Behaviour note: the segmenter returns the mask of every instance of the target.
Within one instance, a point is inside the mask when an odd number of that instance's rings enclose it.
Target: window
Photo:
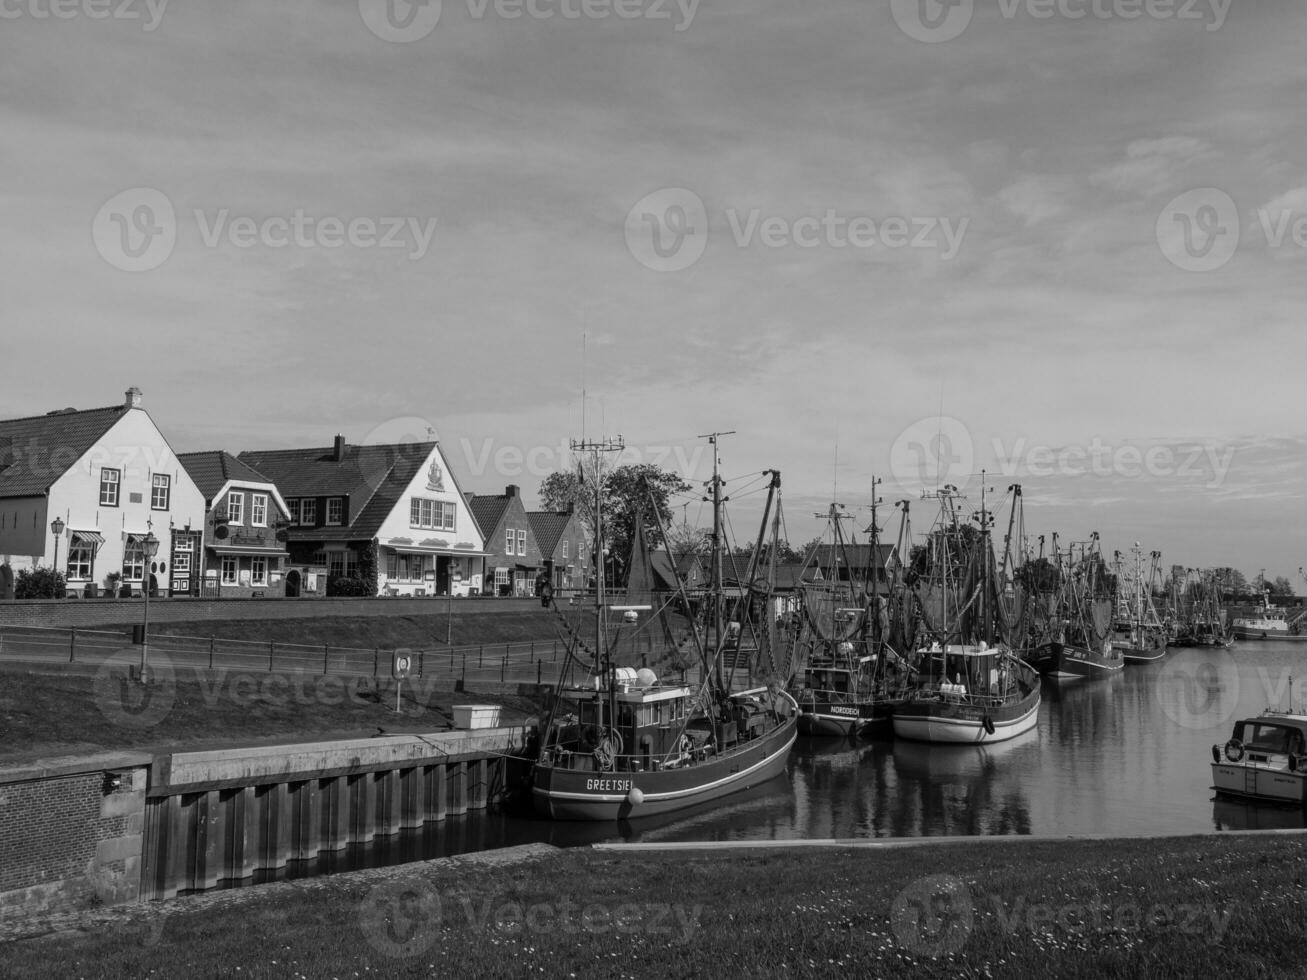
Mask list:
[[[100,484],[100,505],[107,507],[117,507],[119,503],[119,495],[121,472],[116,469],[102,468]]]
[[[342,551],[333,551],[328,554],[328,561],[329,575],[334,577],[345,575],[346,561],[346,553]]]
[[[267,527],[268,496],[265,494],[256,494],[251,494],[251,525],[257,527]]]
[[[561,557],[564,562],[568,561],[569,553],[569,543],[565,538],[562,542],[562,548]]]
[[[192,556],[189,550],[181,550],[179,549],[174,552],[172,570],[174,574],[184,574],[191,572]]]
[[[300,502],[298,498],[287,498],[288,520],[290,524],[294,525],[299,523]]]
[[[326,508],[326,523],[329,525],[341,525],[343,522],[343,506],[344,502],[343,498],[335,497],[327,499]]]
[[[238,581],[238,562],[236,556],[222,556],[221,561],[221,583],[225,585],[235,585]]]
[[[123,566],[123,578],[127,581],[143,581],[144,577],[145,563],[144,549],[139,540],[131,539],[125,544]]]
[[[412,527],[454,531],[455,527],[455,504],[415,497],[410,500],[410,523]]]
[[[520,556],[526,556],[526,544],[527,532],[524,530],[517,530],[517,554]]]
[[[156,510],[168,510],[170,503],[170,475],[164,474],[154,474],[152,480],[151,509]]]
[[[266,586],[268,582],[267,575],[267,557],[257,556],[251,558],[251,584],[255,586]]]
[[[228,523],[235,525],[243,525],[243,514],[244,494],[234,491],[228,493],[227,504],[227,515]]]
[[[67,580],[91,580],[93,576],[93,567],[95,552],[93,545],[80,541],[75,541],[70,547],[68,557],[68,563],[66,576]]]
[[[515,542],[516,538],[514,529],[508,528],[505,532],[505,555],[513,555],[515,548]]]
[[[502,567],[495,569],[495,582],[496,586],[507,586],[509,583],[509,569]]]
[[[315,498],[306,498],[300,501],[300,524],[310,526],[316,525],[317,519],[317,510],[316,506],[317,502]]]
[[[319,566],[323,566],[327,565],[327,552],[321,549],[314,552],[312,559],[312,564]]]

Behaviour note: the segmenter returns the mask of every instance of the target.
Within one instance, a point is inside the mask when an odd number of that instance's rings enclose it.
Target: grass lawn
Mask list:
[[[452,720],[452,703],[501,704],[510,710],[505,720],[511,724],[540,713],[540,705],[534,699],[512,695],[436,690],[435,680],[414,679],[404,685],[401,714],[395,712],[395,686],[390,679],[253,674],[179,670],[171,683],[153,689],[146,702],[139,688],[125,680],[99,683],[88,672],[40,673],[11,669],[0,671],[0,764],[39,757],[127,749],[174,751],[217,743],[247,744],[280,739],[304,741],[375,734],[379,728],[391,733],[443,731]]]
[[[575,849],[500,868],[450,861],[231,893],[162,905],[152,920],[142,915],[88,932],[13,943],[0,951],[8,975],[124,978],[159,977],[635,977],[987,977],[1044,978],[1301,977],[1307,857],[1301,838],[1220,836],[1182,839],[939,845],[900,849],[610,853]]]

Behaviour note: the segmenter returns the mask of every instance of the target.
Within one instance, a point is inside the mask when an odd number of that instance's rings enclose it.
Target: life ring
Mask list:
[[[1236,763],[1242,760],[1244,753],[1244,745],[1238,738],[1233,738],[1225,744],[1225,753],[1228,760]]]
[[[995,731],[995,727],[991,718],[987,715],[982,718],[982,726],[985,732],[989,735],[993,735]]]

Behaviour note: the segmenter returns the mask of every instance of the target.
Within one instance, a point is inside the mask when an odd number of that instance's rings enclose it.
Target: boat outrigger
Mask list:
[[[797,705],[778,682],[734,692],[721,667],[728,649],[738,655],[745,635],[758,635],[752,625],[771,616],[770,590],[755,573],[760,566],[761,538],[750,562],[749,587],[732,599],[727,622],[721,576],[721,488],[714,436],[710,437],[714,452],[712,487],[714,510],[712,585],[698,600],[699,613],[707,619],[703,637],[694,629],[702,670],[701,683],[662,683],[653,670],[617,667],[614,650],[623,625],[637,622],[642,608],[606,603],[602,562],[596,563],[595,644],[591,651],[574,635],[563,676],[568,676],[572,661],[590,653],[590,684],[564,692],[576,702],[576,713],[563,716],[557,699],[532,770],[532,794],[537,813],[554,819],[607,821],[657,815],[708,801],[767,781],[782,773],[797,733]],[[620,443],[574,444],[574,450],[594,450],[597,472],[600,452],[620,450]],[[766,507],[769,514],[780,490],[780,476],[772,471]],[[599,483],[596,478],[596,541],[603,541]],[[615,636],[608,629],[608,613],[621,613]],[[689,598],[679,585],[682,608],[691,609]]]

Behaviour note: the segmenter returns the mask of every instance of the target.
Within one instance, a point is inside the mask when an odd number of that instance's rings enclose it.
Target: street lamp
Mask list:
[[[141,542],[144,558],[143,580],[144,592],[144,611],[142,635],[142,654],[140,676],[140,681],[143,685],[148,683],[148,643],[149,603],[151,588],[151,572],[150,567],[151,561],[157,553],[160,542],[150,531]]]
[[[65,524],[60,518],[56,517],[51,523],[50,527],[51,531],[54,536],[54,558],[53,567],[56,574],[58,573],[58,552],[59,542],[65,528]]]

